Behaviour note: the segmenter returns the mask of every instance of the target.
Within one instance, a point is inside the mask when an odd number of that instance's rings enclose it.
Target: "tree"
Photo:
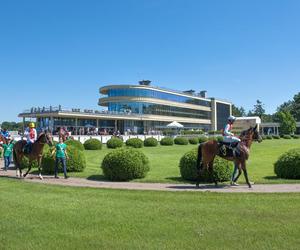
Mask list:
[[[262,118],[262,117],[265,113],[264,104],[259,100],[257,100],[255,106],[254,104],[254,108],[251,113],[253,114],[251,115],[258,116],[261,118]]]
[[[278,112],[277,115],[280,125],[280,133],[283,134],[293,134],[296,130],[296,121],[294,117],[292,116],[290,112],[285,112],[281,111],[283,112]]]
[[[300,91],[298,94],[294,95],[293,100],[289,100],[288,102],[285,102],[277,108],[277,111],[280,112],[290,112],[294,118],[298,121],[300,121]]]
[[[232,113],[234,116],[241,117],[246,116],[246,112],[244,108],[242,107],[238,107],[233,104],[232,107]]]

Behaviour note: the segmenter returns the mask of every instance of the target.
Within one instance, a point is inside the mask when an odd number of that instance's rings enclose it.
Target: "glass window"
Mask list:
[[[162,92],[158,90],[142,89],[133,88],[125,89],[119,88],[121,89],[109,89],[108,92],[108,97],[126,96],[137,97],[144,97],[160,99],[178,102],[183,103],[187,103],[191,104],[205,106],[210,108],[211,104],[209,101],[197,99],[195,98],[182,96],[174,94]]]

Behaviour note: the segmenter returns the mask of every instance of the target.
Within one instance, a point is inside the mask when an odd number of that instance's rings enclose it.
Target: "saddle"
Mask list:
[[[218,143],[219,151],[219,156],[224,157],[240,157],[240,151],[239,142],[220,142]]]

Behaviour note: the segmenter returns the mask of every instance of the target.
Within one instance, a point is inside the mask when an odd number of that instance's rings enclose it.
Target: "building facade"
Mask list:
[[[105,109],[99,111],[75,109],[67,110],[61,107],[39,108],[32,108],[21,113],[18,117],[23,117],[24,121],[27,119],[36,119],[37,123],[40,128],[47,128],[56,131],[62,127],[65,127],[74,134],[78,134],[83,130],[85,131],[90,128],[96,128],[100,131],[105,130],[119,130],[122,134],[126,132],[138,134],[145,134],[166,129],[166,125],[174,121],[181,123],[186,129],[218,130],[222,129],[227,120],[227,118],[231,113],[231,103],[227,101],[219,100],[215,98],[207,98],[204,91],[197,94],[192,90],[183,92],[156,87],[144,84],[138,85],[110,85],[104,86],[99,89],[101,95],[97,103]]]

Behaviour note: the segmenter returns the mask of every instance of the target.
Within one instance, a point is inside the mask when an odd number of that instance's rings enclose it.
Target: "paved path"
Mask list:
[[[187,191],[210,192],[235,193],[277,193],[300,192],[300,184],[259,184],[255,185],[250,189],[245,185],[243,185],[232,187],[228,185],[221,185],[217,188],[213,185],[200,185],[200,188],[195,188],[195,185],[189,184],[179,184],[157,183],[147,183],[125,182],[111,182],[105,181],[89,180],[82,178],[75,178],[71,177],[67,179],[62,178],[58,179],[53,178],[53,176],[44,175],[44,180],[40,180],[37,175],[30,174],[24,179],[22,181],[47,184],[67,186],[85,187],[102,188],[116,189],[139,190],[146,190],[169,191]],[[2,170],[4,161],[0,160],[0,177],[16,178],[16,171],[11,167],[7,172]]]

